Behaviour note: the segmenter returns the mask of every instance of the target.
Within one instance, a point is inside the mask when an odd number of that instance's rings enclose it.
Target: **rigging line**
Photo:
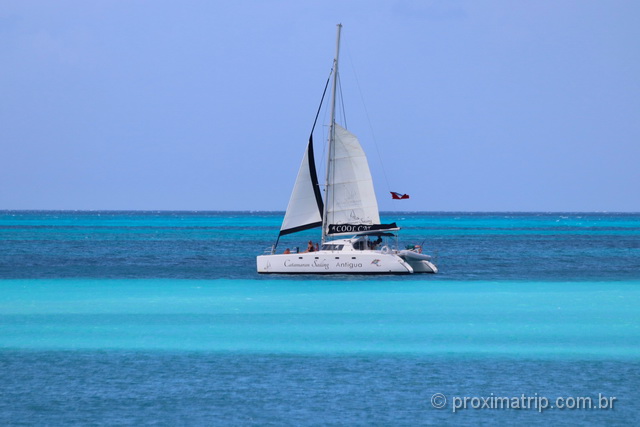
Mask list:
[[[319,115],[320,114],[323,103],[329,83],[330,83],[331,76],[333,72],[335,64],[334,62],[331,69],[326,83],[324,89],[321,99],[314,121],[311,131],[311,134],[313,134]]]
[[[322,155],[319,161],[320,161],[321,169],[324,170],[326,169],[326,159],[328,140],[328,126],[323,124],[322,129],[322,142],[323,140],[322,149],[323,147]],[[325,106],[323,117],[323,123],[327,123],[328,108]],[[320,187],[324,187],[324,185],[319,183]]]
[[[331,76],[334,70],[335,62],[334,62],[331,69],[326,83],[323,92],[321,99],[312,127],[309,138],[310,143],[312,140],[313,134],[323,103],[329,83],[330,83]],[[280,233],[277,239],[273,246],[272,253],[274,253],[278,245],[281,235]]]
[[[372,123],[366,106],[355,67],[352,60],[349,47],[347,42],[345,42],[345,46],[351,67],[353,73],[355,78],[356,84],[365,113],[370,129],[371,134],[376,150],[378,156],[378,160],[381,166],[383,174],[387,187],[387,191],[390,191],[390,187],[383,161],[378,146],[373,129]]]
[[[323,100],[325,96],[330,80],[335,68],[335,60],[334,58],[332,65],[324,90],[318,112],[317,112],[316,116],[312,130],[312,134],[318,119],[319,114],[323,104]],[[323,127],[322,138],[321,140],[325,142],[322,145],[323,150],[322,155],[320,159],[320,163],[322,170],[326,166],[325,163],[327,144],[328,135],[326,131],[325,127]],[[327,123],[326,117],[328,113],[327,107],[325,105],[323,122]],[[325,186],[319,183],[318,186],[321,187]]]
[[[341,80],[339,77],[339,72],[337,76],[338,78],[338,84],[340,101],[342,117],[343,122],[345,130],[346,129],[348,129],[347,121],[346,116],[346,111],[344,105],[344,98],[341,84]]]

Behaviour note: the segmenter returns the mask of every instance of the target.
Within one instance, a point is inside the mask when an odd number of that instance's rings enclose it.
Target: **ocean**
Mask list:
[[[422,244],[441,270],[439,274],[396,276],[288,276],[256,274],[255,257],[274,245],[283,212],[0,211],[0,425],[428,425],[529,424],[632,425],[640,423],[640,214],[592,213],[382,213],[383,222],[399,222],[401,244]],[[283,237],[278,249],[304,247],[306,240],[318,240],[318,229]]]

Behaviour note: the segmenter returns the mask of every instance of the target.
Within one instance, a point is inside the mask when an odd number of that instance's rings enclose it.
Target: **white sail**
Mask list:
[[[281,228],[280,235],[283,235],[307,229],[321,226],[323,205],[319,189],[313,153],[313,144],[311,138],[302,160]]]
[[[341,24],[337,25],[336,55],[334,59],[330,126],[327,151],[325,199],[323,203],[315,166],[311,136],[300,167],[278,238],[270,253],[258,256],[256,262],[258,273],[331,274],[391,274],[435,273],[439,270],[421,250],[397,250],[397,236],[392,231],[400,230],[396,224],[380,224],[379,211],[367,158],[356,136],[336,123],[336,103]],[[278,254],[276,249],[281,236],[322,225],[321,247],[317,250],[310,250],[303,252],[286,250]],[[319,106],[311,133],[317,122],[321,108]],[[320,106],[328,88],[328,79]],[[396,237],[395,245],[390,241],[389,237]],[[335,238],[348,235],[348,238]]]
[[[326,224],[354,224],[363,225],[380,224],[378,206],[371,175],[366,156],[356,136],[339,125],[335,123],[335,137],[330,160],[326,204],[327,202],[327,213]]]

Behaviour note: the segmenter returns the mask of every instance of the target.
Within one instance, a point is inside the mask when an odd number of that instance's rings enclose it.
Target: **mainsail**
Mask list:
[[[323,202],[319,187],[313,151],[313,141],[311,136],[301,164],[280,231],[280,236],[316,227],[320,227],[322,223]]]
[[[336,123],[334,127],[334,138],[329,163],[327,185],[326,235],[335,234],[397,229],[397,224],[380,224],[379,210],[367,158],[356,136]]]
[[[335,137],[330,158],[327,199],[327,224],[380,224],[379,212],[371,175],[366,156],[356,136],[339,125],[335,123]]]

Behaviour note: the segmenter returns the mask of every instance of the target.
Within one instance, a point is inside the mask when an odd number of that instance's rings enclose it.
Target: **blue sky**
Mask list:
[[[0,10],[0,209],[285,210],[334,52],[336,23],[343,22],[342,86],[349,129],[358,135],[368,154],[381,210],[470,211],[640,211],[640,1],[228,1],[1,1]],[[411,200],[392,201],[387,191],[410,193]]]

